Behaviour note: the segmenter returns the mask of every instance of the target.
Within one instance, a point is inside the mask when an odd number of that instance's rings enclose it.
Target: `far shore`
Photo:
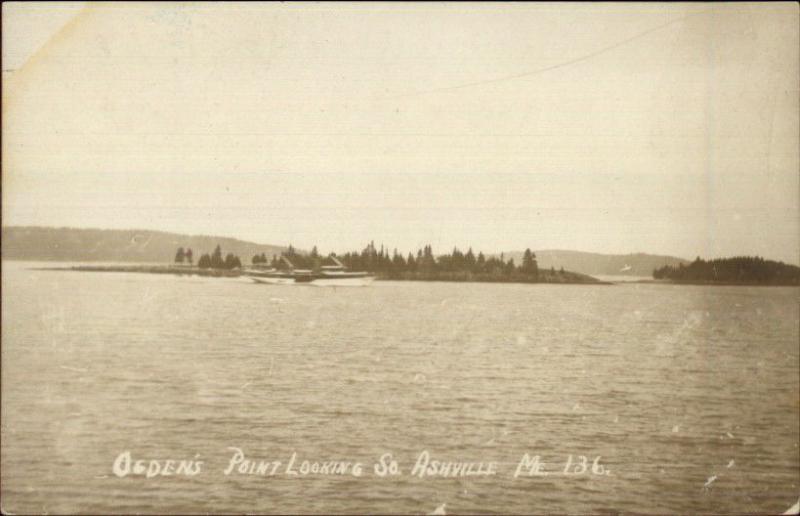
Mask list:
[[[704,281],[695,280],[689,281],[684,281],[664,279],[652,279],[648,280],[638,280],[629,282],[633,284],[651,284],[674,285],[705,286],[743,286],[766,287],[798,287],[799,285],[792,283],[769,283],[747,282],[726,282]]]
[[[796,287],[796,284],[740,282],[682,281],[666,279],[642,279],[627,281],[611,281],[601,280],[588,275],[567,271],[540,270],[538,281],[508,277],[494,277],[488,274],[467,274],[440,272],[408,272],[400,274],[391,274],[375,273],[377,281],[421,281],[430,282],[497,283],[550,284],[581,285],[653,284],[659,285],[716,286]],[[31,270],[54,271],[138,273],[157,274],[188,275],[207,277],[224,277],[233,278],[247,275],[247,271],[240,269],[227,270],[223,269],[201,268],[195,266],[171,264],[114,264],[86,265],[31,267]]]
[[[35,267],[31,270],[57,271],[98,272],[113,272],[136,273],[163,274],[208,276],[213,277],[238,277],[242,275],[242,270],[209,269],[202,269],[197,266],[137,264],[123,265],[85,265],[61,267]]]
[[[494,277],[488,274],[478,275],[474,274],[466,275],[432,272],[408,273],[393,275],[376,273],[376,280],[405,281],[475,282],[490,283],[564,284],[612,285],[612,282],[602,281],[587,275],[566,271],[540,271],[539,281],[526,281],[518,280],[512,277]],[[200,268],[196,266],[180,265],[128,264],[120,265],[83,265],[60,267],[51,266],[43,267],[33,267],[32,270],[57,271],[135,273],[185,275],[191,275],[211,277],[239,277],[247,274],[247,270],[237,269],[230,270],[222,269]]]

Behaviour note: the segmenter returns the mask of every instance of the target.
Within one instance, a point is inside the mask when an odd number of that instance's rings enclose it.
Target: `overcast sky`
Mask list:
[[[397,4],[345,5],[321,4],[69,5],[4,3],[3,16],[3,224],[154,229],[231,236],[259,242],[338,251],[360,248],[371,238],[406,252],[430,242],[436,251],[469,246],[486,251],[559,248],[613,253],[644,252],[706,257],[752,254],[798,263],[800,252],[798,130],[798,8],[796,4]]]

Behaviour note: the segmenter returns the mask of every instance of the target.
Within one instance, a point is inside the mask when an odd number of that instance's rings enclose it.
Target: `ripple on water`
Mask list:
[[[797,500],[799,481],[798,289],[723,288],[620,285],[610,288],[439,283],[386,283],[363,289],[274,288],[226,281],[157,281],[146,275],[101,275],[42,272],[33,276],[4,264],[4,296],[13,291],[14,303],[3,303],[3,508],[12,512],[174,513],[207,512],[428,513],[445,502],[448,512],[520,513],[711,512],[782,512]],[[419,480],[406,474],[396,478],[223,476],[233,445],[251,456],[286,461],[295,450],[303,460],[349,459],[372,465],[383,452],[391,452],[408,472],[422,449],[448,460],[495,460],[501,463],[497,477]],[[206,471],[195,478],[117,478],[110,473],[113,459],[125,449],[144,459],[203,457]],[[612,476],[512,478],[523,453],[537,454],[558,472],[569,455],[601,456]]]

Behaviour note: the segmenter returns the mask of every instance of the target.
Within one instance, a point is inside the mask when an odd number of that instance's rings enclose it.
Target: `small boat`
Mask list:
[[[374,280],[374,276],[366,272],[360,272],[348,271],[345,265],[331,254],[328,258],[334,265],[323,265],[316,271],[308,269],[298,269],[285,257],[281,255],[281,260],[288,266],[288,270],[281,270],[274,268],[258,268],[246,270],[242,273],[256,283],[269,284],[308,284],[316,286],[366,286]]]
[[[295,282],[294,277],[290,276],[278,275],[271,276],[261,275],[256,276],[245,273],[253,282],[263,284],[289,284]]]
[[[242,274],[256,283],[271,284],[285,284],[294,282],[294,276],[290,273],[292,272],[282,271],[272,267],[253,267],[255,268],[245,269]]]
[[[324,272],[314,276],[310,283],[317,286],[368,286],[376,277],[366,272],[350,272],[344,271],[336,272]]]

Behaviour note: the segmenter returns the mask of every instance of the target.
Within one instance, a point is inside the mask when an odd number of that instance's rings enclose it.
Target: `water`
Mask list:
[[[428,513],[445,502],[447,512],[559,513],[638,512],[772,513],[785,511],[800,495],[798,289],[635,284],[596,286],[377,282],[367,289],[253,285],[234,280],[134,274],[31,271],[16,262],[4,262],[2,292],[2,505],[9,512],[170,513],[224,512],[291,513]],[[135,459],[203,460],[197,476],[117,477],[111,469],[116,458],[127,449]],[[496,476],[413,478],[410,470],[423,449],[439,460],[498,462]],[[300,461],[346,460],[365,464],[363,476],[289,476],[282,471],[294,451]],[[223,475],[233,453],[227,447],[239,447],[249,457],[282,462],[276,476]],[[596,458],[611,474],[559,475],[569,455]],[[523,454],[539,455],[551,475],[514,478],[515,470]],[[383,453],[392,453],[403,474],[381,479],[371,469]]]

